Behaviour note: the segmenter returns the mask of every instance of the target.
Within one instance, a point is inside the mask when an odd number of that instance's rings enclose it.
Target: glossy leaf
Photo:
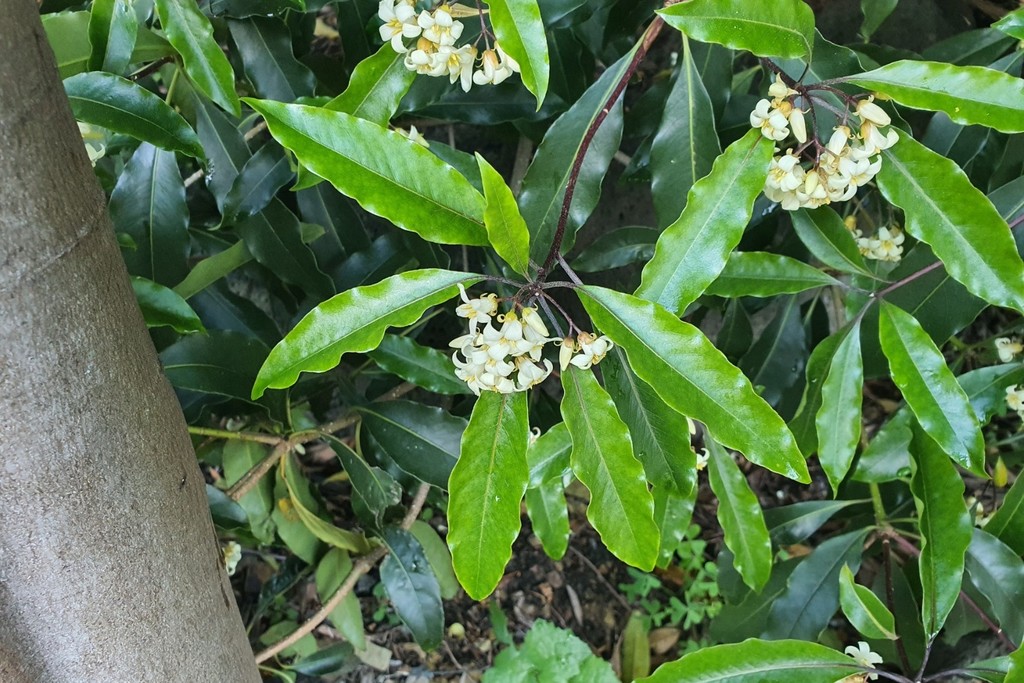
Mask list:
[[[463,176],[425,149],[396,132],[348,114],[310,106],[246,99],[247,103],[264,116],[271,134],[308,169],[329,181],[340,191],[358,201],[364,209],[430,241],[446,244],[485,245],[487,241],[483,220],[484,199]]]
[[[663,232],[657,243],[654,256],[643,270],[642,282],[635,295],[662,305],[679,316],[715,279],[725,266],[729,255],[738,244],[750,219],[754,201],[763,188],[773,148],[772,143],[754,129],[729,146],[715,162],[711,172],[690,189],[685,208],[679,218]]]
[[[806,331],[803,324],[799,297],[789,296],[779,299],[776,303],[774,316],[751,347],[739,360],[738,365],[757,389],[760,396],[771,405],[779,405],[789,388],[798,381],[808,355],[806,347]]]
[[[538,487],[542,484],[553,479],[562,480],[564,476],[571,471],[570,456],[573,443],[564,422],[557,424],[535,440],[531,439],[527,452],[527,456],[530,472],[529,487]]]
[[[411,526],[409,530],[420,544],[438,581],[442,599],[449,600],[455,598],[461,589],[453,570],[451,554],[446,544],[430,524],[421,520],[416,520]]]
[[[998,21],[993,23],[992,27],[999,30],[1008,35],[1020,40],[1024,40],[1024,8],[1006,14]]]
[[[362,554],[369,551],[370,545],[362,534],[342,529],[323,519],[317,514],[318,506],[309,489],[309,483],[299,467],[294,456],[288,453],[282,460],[282,466],[279,470],[287,489],[291,507],[303,524],[315,537],[331,546]],[[277,508],[281,507],[279,502]]]
[[[269,17],[253,17],[248,19],[228,21],[228,27],[247,75],[260,97],[290,102],[300,97],[313,95],[316,79],[311,70],[295,58],[292,49],[292,40],[284,21]]]
[[[988,601],[998,624],[1013,643],[1019,646],[1024,638],[1024,596],[1020,589],[1024,582],[1024,562],[1017,552],[984,530],[975,528],[966,552],[965,565],[969,581]]]
[[[385,43],[375,54],[363,60],[356,65],[349,80],[349,84],[342,93],[323,106],[327,109],[344,112],[385,127],[396,112],[402,98],[407,92],[415,77],[415,73],[404,66],[404,54],[395,52],[389,43]]]
[[[545,135],[524,178],[518,200],[521,213],[530,230],[531,258],[539,264],[543,264],[555,234],[571,172],[589,128],[600,113],[626,70],[635,51],[635,47],[605,71],[572,107],[555,121]],[[566,222],[563,251],[570,249],[574,241],[576,232],[595,208],[600,197],[602,183],[612,158],[618,149],[622,134],[622,105],[620,97],[611,107],[607,117],[596,131],[581,167]]]
[[[537,0],[487,0],[491,25],[504,51],[519,63],[523,83],[529,91],[536,96],[538,111],[547,93],[550,69],[547,39]]]
[[[887,199],[905,211],[907,232],[930,245],[944,264],[950,275],[974,294],[994,304],[1024,311],[1024,265],[1014,246],[1012,234],[989,200],[971,184],[964,173],[954,164],[904,134],[899,143],[884,152],[882,169],[877,177],[879,187]]]
[[[280,146],[271,142],[260,148],[241,168],[224,198],[221,209],[225,221],[230,223],[239,218],[245,218],[257,213],[266,207],[276,195],[278,191],[294,177],[294,173],[284,152]]]
[[[971,540],[972,520],[963,502],[964,486],[962,478],[935,441],[926,434],[917,429],[912,442],[913,468],[911,487],[920,517],[921,549],[919,568],[922,588],[921,615],[927,636],[931,639],[937,635],[959,596],[964,570],[964,555]]]
[[[659,226],[667,226],[679,216],[686,204],[688,192],[694,183],[708,174],[721,151],[710,97],[702,81],[688,40],[684,37],[679,69],[665,103],[662,119],[651,144],[650,156],[651,190]]]
[[[530,255],[529,232],[525,222],[520,213],[514,195],[500,174],[478,152],[475,157],[479,166],[485,197],[484,221],[490,243],[500,257],[521,275],[527,275]]]
[[[89,39],[92,49],[89,67],[91,71],[104,71],[118,75],[124,72],[130,63],[138,32],[138,20],[130,0],[97,0],[92,3],[89,24]]]
[[[365,460],[342,441],[333,437],[328,437],[327,441],[338,457],[352,486],[353,499],[358,499],[365,510],[371,514],[374,522],[379,525],[387,508],[400,502],[401,498],[401,488],[393,477],[383,470],[368,464]]]
[[[878,277],[867,269],[853,236],[834,209],[828,206],[812,210],[802,209],[791,213],[793,226],[801,240],[811,253],[825,265],[843,272],[858,274],[873,278]]]
[[[838,280],[820,270],[791,257],[764,252],[733,252],[719,275],[705,290],[707,294],[732,298],[743,296],[769,297],[784,294],[796,293],[823,286],[841,285]]]
[[[966,395],[947,366],[944,357],[913,316],[893,305],[882,300],[880,310],[879,331],[882,348],[888,360],[893,379],[923,428],[954,461],[975,472],[984,475],[984,442],[977,419]]]
[[[224,15],[239,18],[257,15],[262,16],[287,12],[289,10],[306,11],[307,7],[306,0],[209,0],[210,11],[215,15]]]
[[[634,263],[648,260],[653,256],[655,244],[660,233],[656,229],[636,226],[615,229],[598,237],[579,254],[572,262],[572,268],[578,272],[596,272],[629,265]]]
[[[252,155],[242,134],[237,127],[237,122],[230,118],[210,102],[203,100],[196,108],[196,129],[204,150],[207,161],[206,186],[216,199],[218,208],[222,210],[228,192],[232,187],[237,176]]]
[[[253,396],[258,397],[268,388],[286,388],[297,382],[300,372],[324,372],[336,367],[344,353],[369,351],[377,347],[388,327],[409,325],[419,319],[426,310],[455,296],[457,283],[468,285],[479,278],[470,274],[434,269],[425,269],[398,274],[374,285],[355,288],[334,296],[313,309],[296,326],[272,351],[260,372],[253,390]]]
[[[90,72],[72,76],[63,82],[75,119],[133,137],[161,148],[199,158],[203,157],[203,149],[196,134],[185,120],[159,97],[133,82],[119,76],[102,72]]]
[[[456,575],[469,596],[479,601],[490,595],[500,580],[512,552],[512,544],[521,529],[520,508],[529,477],[526,456],[529,428],[526,393],[501,394],[483,391],[475,406],[461,443],[461,454],[449,479],[448,540]]]
[[[835,495],[851,466],[860,440],[862,428],[862,397],[864,377],[860,341],[859,319],[846,333],[832,357],[828,372],[821,389],[821,406],[817,413],[815,422],[817,431],[819,460]]]
[[[167,286],[176,285],[187,274],[188,232],[189,217],[184,185],[173,152],[161,150],[145,142],[135,151],[122,172],[112,192],[109,205],[110,216],[116,230],[130,236],[135,243],[135,250],[123,251],[123,257],[130,273],[150,279]]]
[[[861,0],[861,10],[864,17],[860,32],[866,40],[869,40],[871,35],[879,28],[892,13],[898,4],[898,0]]]
[[[737,574],[735,582],[744,590],[740,595],[727,597],[726,604],[709,626],[709,636],[721,642],[736,642],[757,637],[763,632],[766,625],[770,608],[775,598],[785,592],[790,574],[804,558],[791,558],[775,564],[768,582],[759,594],[749,590],[742,583]],[[727,567],[731,568],[731,554],[726,550],[719,554],[719,583],[722,584],[722,568]]]
[[[270,518],[274,503],[273,492],[273,480],[269,477],[262,477],[253,488],[238,500],[238,504],[244,509],[251,531],[260,542],[268,544],[273,541],[274,529]],[[222,454],[222,463],[224,475],[224,484],[231,487],[248,471],[270,453],[269,447],[263,444],[232,439],[225,441]]]
[[[185,71],[197,89],[222,108],[237,116],[241,114],[240,101],[235,91],[234,76],[231,66],[214,37],[210,21],[200,10],[195,0],[156,0],[156,11],[167,39],[182,58]]]
[[[360,407],[364,425],[386,454],[404,471],[420,480],[443,489],[447,489],[450,474],[460,454],[460,445],[466,425],[465,419],[452,416],[440,408],[407,401],[386,401]]]
[[[598,287],[587,287],[580,290],[581,299],[596,326],[625,350],[630,365],[639,378],[651,385],[667,404],[681,413],[704,423],[715,440],[727,447],[738,450],[754,463],[798,481],[810,481],[806,466],[793,437],[779,416],[754,391],[749,381],[695,328],[658,305],[624,294]]]
[[[768,580],[771,570],[773,556],[771,543],[761,507],[742,472],[728,452],[712,440],[707,440],[706,445],[711,458],[708,467],[710,485],[718,500],[717,516],[724,533],[724,542],[732,552],[734,566],[748,586],[756,592],[760,591]]]
[[[841,330],[821,340],[810,354],[806,366],[804,392],[796,413],[788,425],[795,437],[802,453],[808,458],[818,450],[816,418],[822,403],[821,390],[835,352],[845,333]]]
[[[417,643],[426,650],[433,650],[439,646],[443,637],[444,617],[439,585],[420,544],[412,534],[402,529],[392,528],[384,531],[383,540],[390,552],[380,565],[380,577],[395,611],[411,632]]]
[[[741,0],[690,0],[689,2],[676,4],[658,11],[665,21],[691,38],[704,42],[720,44],[733,49],[749,51],[758,56],[791,58],[802,57],[811,53],[814,37],[814,16],[809,7],[799,0],[780,0],[770,3],[752,3]]]
[[[900,637],[895,632],[895,620],[892,614],[875,594],[865,587],[855,583],[853,574],[849,568],[844,565],[840,575],[840,602],[843,612],[857,630],[863,635],[869,638],[896,640]]]
[[[908,107],[943,112],[955,122],[965,125],[983,125],[1007,133],[1024,132],[1024,84],[1020,79],[994,69],[976,66],[957,66],[945,63],[919,60],[900,60],[871,71],[844,79],[859,86],[879,92]]]
[[[865,528],[833,537],[821,543],[796,568],[790,576],[786,590],[773,603],[770,610],[765,633],[762,637],[773,639],[797,638],[814,641],[826,626],[839,607],[839,577],[843,566],[849,566],[852,572],[860,567],[863,541],[871,529]]]
[[[471,393],[466,383],[456,377],[450,355],[442,351],[421,345],[409,337],[390,334],[386,334],[378,348],[370,352],[370,357],[384,370],[418,386],[436,393],[455,395]]]
[[[331,548],[316,566],[315,581],[318,596],[322,604],[326,603],[335,593],[351,572],[353,564],[348,552],[339,548]],[[359,600],[354,591],[350,591],[328,617],[335,629],[339,631],[343,637],[357,649],[365,649],[366,641]]]
[[[636,456],[643,465],[647,479],[656,487],[663,487],[682,495],[688,495],[696,484],[696,457],[691,444],[687,419],[664,402],[649,384],[639,379],[629,367],[624,353],[620,347],[613,347],[601,365],[606,387],[622,419],[628,427]]]
[[[817,643],[792,640],[783,640],[771,642],[751,639],[741,643],[706,647],[659,667],[652,676],[640,680],[644,683],[819,683],[838,680],[863,670],[846,655]]]
[[[779,546],[795,545],[807,539],[819,529],[835,515],[846,508],[854,505],[865,504],[866,500],[826,500],[816,501],[812,500],[764,510],[766,524],[773,542]]]
[[[1024,555],[1024,477],[1018,476],[1004,497],[1001,504],[985,526],[986,532],[996,537],[1019,554]]]
[[[697,487],[693,486],[687,494],[681,494],[665,487],[654,487],[652,493],[655,505],[655,521],[658,526],[660,539],[657,567],[662,569],[667,568],[674,558],[676,550],[685,537],[691,522],[696,501]]]
[[[562,375],[564,395],[561,406],[562,415],[572,439],[571,465],[574,473],[590,492],[591,496],[587,511],[587,517],[610,552],[624,562],[649,572],[654,566],[658,555],[659,533],[653,518],[654,504],[645,479],[642,465],[635,457],[628,429],[619,416],[608,394],[599,384],[591,371],[570,366]]]
[[[222,251],[201,260],[178,285],[174,286],[174,291],[184,298],[189,299],[246,263],[250,262],[253,258],[243,241],[239,241]]]
[[[185,300],[169,288],[142,277],[132,277],[132,287],[148,328],[163,327],[170,327],[180,334],[186,334],[205,331],[201,321]]]
[[[565,555],[568,547],[570,528],[564,489],[561,479],[551,479],[536,487],[528,488],[525,493],[525,503],[533,533],[538,537],[545,552],[552,559],[558,561]]]
[[[93,50],[89,37],[89,25],[91,21],[91,11],[77,11],[46,14],[41,16],[43,27],[54,54],[61,78],[67,78],[76,74],[91,70],[90,63]],[[129,62],[148,62],[173,54],[174,50],[169,43],[145,27],[139,27],[136,35],[134,49]]]
[[[179,340],[161,351],[160,358],[164,373],[176,389],[227,399],[237,399],[249,402],[249,392],[252,382],[269,349],[257,339],[242,333],[222,330],[211,330],[207,335],[194,335]]]
[[[272,514],[272,520],[278,536],[288,549],[307,564],[313,565],[322,552],[322,546],[320,540],[306,525],[303,514],[314,517],[313,513],[306,509],[297,507],[283,477],[283,469],[278,467],[274,488],[275,502]],[[295,477],[294,485],[298,488],[302,488],[307,499],[309,498],[308,483],[302,476]],[[327,524],[321,520],[321,524]]]

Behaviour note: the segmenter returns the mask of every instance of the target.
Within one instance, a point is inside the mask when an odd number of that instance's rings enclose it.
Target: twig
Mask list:
[[[263,458],[251,468],[232,486],[227,490],[226,494],[232,501],[237,501],[243,497],[276,465],[281,458],[295,447],[296,443],[289,439],[279,443]]]
[[[193,426],[189,426],[188,430],[190,434],[198,436],[204,436],[223,439],[255,442],[275,446],[279,444],[286,439],[268,434],[252,432],[240,432],[211,428]]]
[[[348,576],[326,603],[311,617],[285,638],[255,655],[255,662],[259,664],[273,657],[316,629],[352,591],[360,578],[371,570],[388,552],[386,547],[380,546],[355,562]],[[408,530],[418,517],[424,505],[430,486],[424,483],[418,489],[401,525],[402,530]]]
[[[597,578],[608,590],[612,595],[627,611],[627,613],[632,612],[632,607],[601,573],[598,569],[582,552],[569,545],[569,550],[587,566],[594,574]]]

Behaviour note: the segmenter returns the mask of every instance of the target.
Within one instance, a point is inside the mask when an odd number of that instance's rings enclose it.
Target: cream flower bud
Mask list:
[[[1000,337],[995,340],[995,345],[1001,362],[1006,363],[1012,362],[1016,356],[1024,351],[1024,345],[1022,345],[1020,338],[1014,337]]]
[[[535,308],[531,307],[524,307],[521,312],[522,320],[533,330],[543,337],[549,337],[549,332],[540,316]]]
[[[559,364],[561,372],[565,372],[568,367],[576,349],[576,344],[572,337],[567,337],[562,340],[559,351]]]
[[[840,126],[835,129],[827,145],[828,150],[836,156],[840,156],[849,141],[851,133],[849,128],[845,126]]]
[[[805,121],[802,108],[793,108],[789,116],[789,123],[792,129],[792,132],[797,141],[802,144],[807,141],[807,134]]]
[[[891,122],[891,118],[885,111],[873,102],[874,96],[858,101],[856,108],[857,114],[863,119],[880,126],[888,126]]]
[[[781,74],[776,74],[775,81],[769,86],[768,91],[773,98],[780,99],[786,98],[797,93],[797,92],[786,85],[782,79]]]

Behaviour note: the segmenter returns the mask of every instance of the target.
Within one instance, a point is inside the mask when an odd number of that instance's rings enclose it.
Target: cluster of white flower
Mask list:
[[[394,50],[405,55],[404,63],[407,69],[425,75],[440,77],[448,76],[451,83],[459,81],[463,90],[468,92],[473,85],[498,84],[520,70],[518,63],[502,50],[496,41],[480,54],[474,45],[454,45],[464,31],[463,23],[454,18],[452,7],[446,3],[430,11],[424,10],[417,14],[413,0],[381,0],[377,15],[383,22],[379,29],[381,39],[390,43]],[[417,39],[413,45],[406,45],[406,39]]]
[[[242,557],[242,551],[241,547],[237,542],[229,541],[222,549],[222,558],[226,573],[230,576],[235,573],[238,563]]]
[[[796,152],[790,147],[784,155],[776,155],[772,160],[764,191],[768,198],[790,211],[802,208],[815,208],[832,202],[849,200],[862,187],[871,181],[881,168],[881,151],[890,147],[898,141],[898,134],[893,130],[884,130],[891,122],[890,117],[870,98],[857,102],[855,115],[862,121],[856,134],[848,125],[838,125],[825,147],[813,140],[814,161],[808,169],[802,166],[800,153],[809,146],[804,110],[794,106],[791,99],[799,93],[786,85],[779,75],[769,89],[772,100],[760,99],[750,115],[750,126],[760,129],[763,136],[780,143],[792,134],[799,146]]]
[[[903,253],[902,245],[905,239],[904,233],[897,226],[887,227],[879,227],[873,237],[865,237],[862,232],[857,226],[856,217],[848,216],[844,221],[847,228],[854,237],[860,252],[865,258],[869,259],[896,263],[900,261]]]
[[[1016,411],[1023,421],[1024,419],[1024,389],[1016,385],[1011,385],[1006,388],[1006,401],[1010,409]]]
[[[1019,337],[1000,337],[995,340],[995,345],[1000,361],[1004,363],[1012,362],[1016,356],[1024,352],[1024,345]]]
[[[551,338],[543,321],[535,308],[523,306],[518,316],[514,311],[498,314],[498,296],[490,293],[471,299],[463,286],[459,285],[462,303],[456,309],[456,314],[469,320],[468,333],[453,340],[449,345],[457,350],[452,357],[458,378],[466,382],[471,390],[478,395],[483,391],[510,393],[525,391],[545,380],[554,371],[551,361],[542,358],[544,346],[549,342],[560,342],[559,358],[562,372],[571,364],[584,370],[601,361],[614,344],[606,337],[582,332],[575,338]],[[500,328],[492,325],[492,319],[500,323]]]

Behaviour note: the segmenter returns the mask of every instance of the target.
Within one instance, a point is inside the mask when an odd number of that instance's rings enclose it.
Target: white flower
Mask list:
[[[411,126],[409,130],[398,128],[396,131],[408,139],[426,148],[429,148],[429,143],[423,135],[423,134],[419,132],[415,126]]]
[[[850,129],[845,126],[839,126],[834,131],[827,145],[827,149],[836,157],[840,157],[847,145],[851,135]]]
[[[1000,337],[995,340],[995,345],[1001,362],[1006,363],[1012,362],[1016,356],[1024,351],[1024,345],[1018,337]]]
[[[760,99],[748,118],[752,128],[760,128],[763,136],[776,141],[784,140],[789,134],[787,115],[776,108],[766,99]]]
[[[1018,387],[1018,385],[1011,385],[1006,388],[1006,402],[1011,409],[1019,413],[1024,410],[1024,389]]]
[[[456,314],[461,317],[469,318],[470,324],[470,331],[473,332],[479,323],[489,324],[491,317],[497,312],[497,295],[492,293],[485,294],[481,297],[473,299],[469,298],[463,285],[459,282],[460,297],[464,303],[456,307]]]
[[[866,122],[870,122],[880,126],[888,126],[891,122],[891,118],[886,112],[873,102],[874,96],[870,96],[865,100],[860,100],[856,106],[856,113]]]
[[[538,365],[531,360],[525,357],[520,357],[516,359],[518,371],[517,387],[519,391],[524,391],[538,384],[548,377],[553,369],[551,361],[547,360],[542,361],[542,365]]]
[[[471,89],[473,82],[473,66],[476,56],[476,48],[471,45],[464,45],[457,49],[443,44],[433,56],[433,67],[429,73],[433,76],[449,75],[451,84],[459,80],[462,88],[466,93]]]
[[[702,448],[700,453],[696,455],[696,470],[701,471],[705,469],[710,459],[710,455],[707,448]]]
[[[766,181],[766,187],[787,192],[794,191],[804,183],[805,170],[800,166],[798,157],[789,151],[785,156],[773,158]]]
[[[240,545],[233,541],[229,541],[222,549],[222,560],[226,571],[229,576],[233,575],[242,556],[242,550]]]
[[[857,664],[868,669],[874,669],[876,664],[883,663],[883,658],[879,655],[871,650],[867,642],[860,641],[857,646],[847,646],[843,652],[847,655],[853,657]],[[878,674],[868,674],[867,678],[871,680],[877,680]]]
[[[502,61],[501,55],[495,49],[488,49],[483,52],[481,56],[481,65],[480,69],[473,73],[473,82],[478,85],[491,84],[498,85],[509,77],[514,73],[513,69],[506,63]]]
[[[600,362],[614,345],[612,341],[605,336],[596,337],[590,333],[581,332],[577,338],[577,344],[581,352],[570,360],[571,364],[581,369],[587,369]]]
[[[501,47],[497,40],[494,44],[494,48],[497,52],[500,59],[500,63],[510,68],[513,72],[518,73],[521,71],[520,66],[517,61],[510,56]]]
[[[870,241],[870,252],[866,255],[870,258],[883,261],[898,262],[902,255],[902,245],[905,238],[903,232],[895,227],[891,228],[880,227],[877,232],[875,238]]]
[[[462,34],[464,28],[463,23],[452,19],[450,5],[444,4],[432,12],[422,11],[416,21],[422,30],[425,38],[440,46],[453,46],[455,42]]]
[[[434,56],[437,51],[437,46],[427,39],[420,37],[417,42],[415,49],[407,52],[404,60],[404,64],[407,69],[425,75],[429,75],[434,67]]]
[[[422,29],[416,22],[416,13],[412,3],[405,0],[382,0],[379,4],[378,15],[385,23],[378,28],[382,41],[390,41],[393,48],[396,52],[403,53],[407,51],[402,38],[413,38],[419,36]]]
[[[857,158],[873,156],[884,150],[893,146],[899,139],[898,133],[894,130],[883,131],[876,125],[870,121],[865,121],[860,128],[861,145],[851,148],[851,154]]]
[[[797,94],[797,91],[790,88],[784,83],[780,74],[776,74],[776,78],[772,85],[769,86],[768,91],[773,98],[780,100]]]

